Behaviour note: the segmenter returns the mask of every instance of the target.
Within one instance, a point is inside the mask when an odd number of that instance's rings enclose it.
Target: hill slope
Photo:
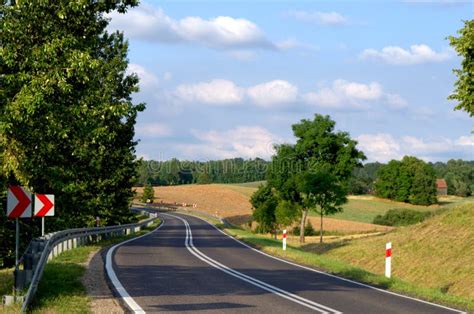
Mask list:
[[[402,227],[385,235],[354,240],[334,249],[330,250],[324,253],[328,256],[343,260],[378,274],[384,274],[384,251],[386,242],[392,241],[392,276],[427,287],[438,289],[442,292],[474,299],[474,208],[472,204],[467,204],[451,209],[420,224],[408,227]]]
[[[175,202],[180,203],[197,204],[197,210],[202,211],[225,218],[235,225],[241,225],[246,223],[251,220],[252,208],[249,200],[250,196],[256,188],[245,186],[221,184],[212,184],[202,185],[194,184],[192,185],[166,186],[154,187],[155,195],[155,202],[160,202],[171,203]],[[392,228],[384,226],[380,226],[371,224],[352,221],[351,222],[330,218],[324,218],[325,230],[330,231],[336,231],[346,233],[353,233],[379,231],[385,231]],[[314,226],[319,225],[319,217],[309,217]],[[137,196],[137,201],[143,190],[143,188],[136,188]]]

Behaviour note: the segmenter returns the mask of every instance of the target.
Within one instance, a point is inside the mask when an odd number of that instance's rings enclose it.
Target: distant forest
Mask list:
[[[188,184],[231,183],[241,183],[266,180],[266,169],[271,166],[271,162],[259,158],[246,160],[241,158],[228,159],[202,162],[198,161],[180,161],[176,159],[165,161],[144,160],[140,162],[138,170],[138,186],[149,184],[156,186]],[[437,178],[444,178],[448,185],[448,195],[469,196],[474,194],[474,161],[450,160],[446,163],[439,162],[428,164],[434,169]],[[376,162],[364,164],[361,168],[355,169],[349,182],[348,190],[349,194],[372,194],[378,171],[385,164]]]

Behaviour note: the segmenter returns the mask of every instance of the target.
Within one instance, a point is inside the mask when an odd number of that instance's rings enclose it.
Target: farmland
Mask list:
[[[248,199],[264,181],[239,184],[186,185],[155,187],[155,201],[186,203],[194,203],[198,205],[198,209],[227,219],[238,226],[251,220],[252,209]],[[349,201],[343,207],[343,212],[324,218],[325,230],[332,231],[357,232],[386,231],[386,228],[370,224],[376,216],[382,214],[391,209],[405,208],[422,211],[436,211],[467,203],[474,204],[474,197],[464,198],[449,196],[440,198],[439,204],[430,206],[419,206],[382,199],[368,195],[366,196],[349,196]],[[319,218],[316,213],[310,212],[310,220],[314,227],[319,226]],[[142,188],[136,188],[137,198],[142,192]]]

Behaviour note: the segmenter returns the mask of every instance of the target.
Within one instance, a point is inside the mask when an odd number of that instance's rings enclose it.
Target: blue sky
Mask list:
[[[141,91],[134,96],[134,100],[147,102],[147,110],[140,115],[137,123],[138,155],[146,159],[165,160],[175,157],[180,159],[203,160],[237,157],[250,158],[260,157],[268,159],[273,154],[273,143],[294,142],[290,126],[302,119],[311,119],[315,113],[328,114],[336,121],[336,129],[351,133],[370,161],[386,161],[408,155],[413,155],[428,161],[445,161],[452,158],[474,159],[473,119],[465,112],[451,110],[456,103],[446,100],[456,81],[451,69],[460,67],[460,59],[450,47],[446,37],[454,34],[463,25],[462,20],[473,19],[474,3],[445,0],[417,2],[373,1],[220,1],[144,1],[125,15],[111,13],[110,30],[123,30],[130,43],[129,71],[139,75]]]

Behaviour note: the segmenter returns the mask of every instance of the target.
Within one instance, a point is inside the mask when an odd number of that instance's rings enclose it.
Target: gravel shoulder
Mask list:
[[[90,307],[91,313],[109,313],[118,314],[125,313],[118,300],[113,294],[108,285],[104,267],[105,257],[108,247],[91,252],[87,261],[84,265],[87,269],[82,279],[82,282],[86,289],[87,293],[91,300],[90,303]]]

